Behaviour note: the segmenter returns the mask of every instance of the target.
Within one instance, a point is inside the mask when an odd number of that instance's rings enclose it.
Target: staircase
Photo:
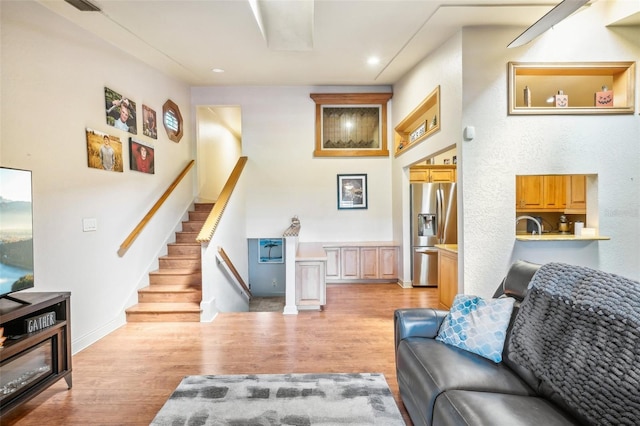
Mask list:
[[[213,203],[196,203],[193,211],[189,211],[189,220],[182,223],[182,231],[176,232],[176,243],[168,243],[168,254],[159,258],[159,269],[149,273],[149,286],[138,290],[138,304],[126,309],[126,316],[127,322],[200,322],[200,303],[202,295],[201,260],[201,244],[197,242],[196,238],[206,219],[213,207]]]

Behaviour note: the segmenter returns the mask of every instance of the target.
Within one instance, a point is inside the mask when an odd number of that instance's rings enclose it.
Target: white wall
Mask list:
[[[202,312],[201,321],[210,321],[220,312],[233,312],[248,311],[249,307],[248,299],[242,294],[234,283],[235,278],[231,277],[225,268],[216,258],[219,248],[223,249],[245,283],[248,283],[248,243],[246,237],[246,224],[244,220],[246,209],[246,197],[247,175],[243,171],[233,192],[212,238],[208,244],[203,244],[202,253],[202,299],[201,306]]]
[[[192,138],[188,127],[180,144],[169,141],[163,128],[159,124],[157,140],[149,139],[140,132],[136,137],[155,144],[155,175],[129,171],[128,134],[106,125],[104,103],[105,85],[137,102],[138,128],[142,129],[141,114],[142,103],[155,109],[159,122],[163,103],[170,98],[180,107],[185,122],[189,123],[189,88],[163,75],[75,26],[35,2],[1,2],[1,137],[0,162],[4,166],[33,170],[35,291],[71,291],[73,352],[80,350],[124,323],[124,308],[136,300],[136,289],[144,284],[149,270],[157,268],[156,259],[166,240],[173,237],[172,227],[177,226],[193,198],[194,170],[189,174],[123,257],[117,255],[120,244],[158,199],[191,158]],[[121,137],[125,167],[123,173],[108,172],[87,167],[86,127]],[[97,232],[82,232],[82,218],[97,218]]]
[[[578,13],[531,43],[516,49],[506,49],[507,44],[521,32],[522,28],[467,28],[394,86],[394,126],[411,110],[406,104],[417,105],[420,101],[416,88],[429,83],[420,92],[425,95],[436,84],[449,81],[454,70],[438,69],[439,64],[452,62],[462,57],[461,115],[443,109],[441,121],[443,127],[453,120],[458,132],[443,129],[458,145],[459,212],[463,215],[459,224],[460,275],[466,293],[490,296],[500,282],[510,263],[519,258],[537,262],[559,261],[588,266],[638,279],[640,272],[640,128],[636,98],[636,115],[597,116],[507,116],[507,62],[512,61],[535,62],[623,61],[640,60],[640,30],[636,28],[604,28],[602,22],[604,2],[597,2],[585,11]],[[598,217],[601,234],[610,236],[612,240],[601,242],[516,242],[514,238],[515,222],[515,174],[598,173]],[[435,138],[430,138],[419,148],[424,151],[405,159],[400,156],[394,167],[394,195],[406,190],[398,176],[398,167],[439,149]],[[476,138],[471,141],[461,141],[462,128],[469,125],[476,126]],[[398,224],[398,216],[394,208],[394,221]]]
[[[198,192],[199,201],[206,202],[212,202],[216,200],[241,154],[241,142],[226,126],[224,122],[214,108],[204,107],[195,108],[197,136]]]
[[[301,222],[300,241],[388,241],[392,239],[391,207],[391,179],[389,158],[314,158],[315,134],[315,104],[309,93],[334,92],[390,92],[390,87],[259,87],[204,87],[192,88],[192,103],[194,107],[205,105],[239,105],[242,112],[242,154],[249,158],[244,172],[247,176],[247,238],[261,238],[280,237],[289,226],[292,216],[298,215]],[[368,178],[368,210],[337,210],[337,174],[366,173]]]

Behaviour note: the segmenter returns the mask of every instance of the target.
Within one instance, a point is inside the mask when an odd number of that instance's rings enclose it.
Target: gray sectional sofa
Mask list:
[[[501,362],[497,362],[435,339],[448,312],[429,308],[398,309],[394,317],[397,378],[402,401],[415,425],[526,425],[621,424],[640,425],[640,286],[638,282],[584,268],[561,264],[539,265],[519,260],[512,265],[493,298],[512,297],[515,301],[507,329]]]

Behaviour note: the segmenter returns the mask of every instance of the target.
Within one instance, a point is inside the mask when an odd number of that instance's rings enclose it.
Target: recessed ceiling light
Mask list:
[[[211,71],[215,73],[224,73],[225,71],[224,69],[218,68],[213,68]]]
[[[375,56],[372,56],[367,59],[367,63],[370,65],[376,65],[380,63],[380,58]]]

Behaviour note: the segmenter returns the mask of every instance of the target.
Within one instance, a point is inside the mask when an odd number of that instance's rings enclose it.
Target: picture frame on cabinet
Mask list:
[[[337,209],[368,209],[367,178],[367,174],[337,174]]]
[[[311,94],[310,97],[316,102],[315,141],[314,157],[355,157],[388,156],[389,152],[387,146],[387,102],[392,97],[392,93],[348,93],[342,94],[329,93],[325,94]]]
[[[276,238],[264,239],[260,238],[258,246],[258,263],[284,263],[283,238]]]

